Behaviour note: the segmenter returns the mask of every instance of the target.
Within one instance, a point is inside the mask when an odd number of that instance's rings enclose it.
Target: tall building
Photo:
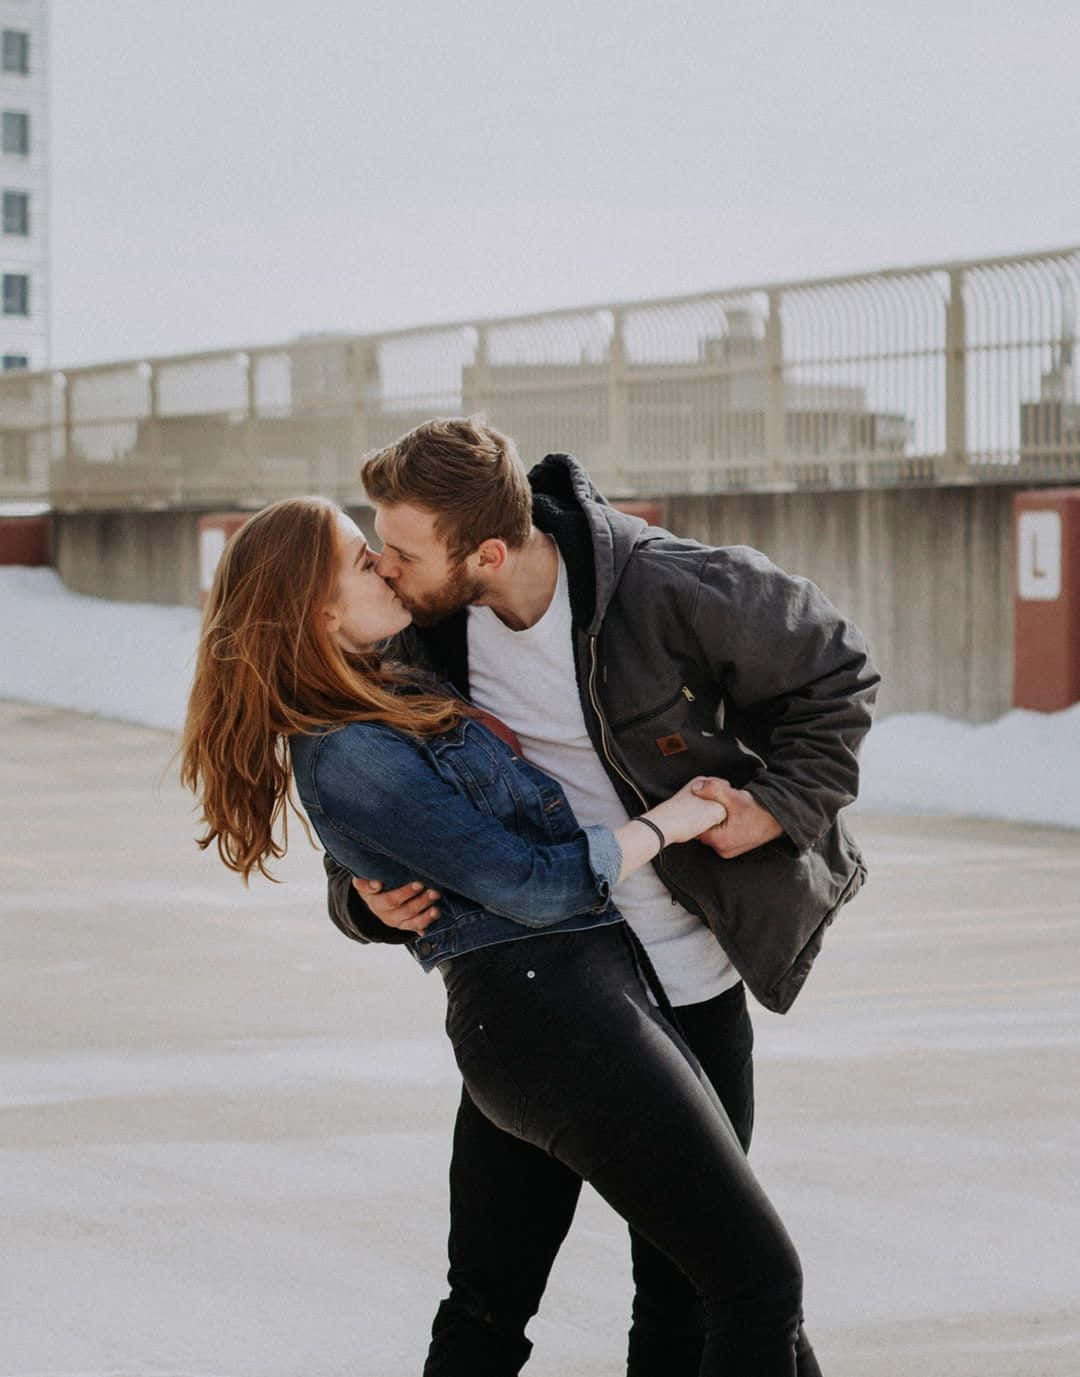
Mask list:
[[[0,0],[0,253],[0,370],[45,368],[49,359],[48,202],[49,180],[48,137],[48,17],[46,0]]]

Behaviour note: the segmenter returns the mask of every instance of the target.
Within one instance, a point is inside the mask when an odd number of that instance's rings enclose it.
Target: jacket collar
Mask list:
[[[530,471],[529,479],[534,495],[534,525],[555,537],[567,567],[572,611],[575,625],[596,635],[632,551],[648,528],[644,520],[615,510],[598,491],[580,462],[571,454],[549,454]]]

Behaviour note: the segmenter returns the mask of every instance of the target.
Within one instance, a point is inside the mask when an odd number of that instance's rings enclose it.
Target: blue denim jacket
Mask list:
[[[425,970],[460,953],[546,931],[568,931],[622,921],[609,896],[623,862],[619,845],[607,826],[580,827],[559,785],[477,721],[466,718],[450,732],[423,741],[377,723],[354,723],[320,734],[291,736],[290,749],[299,797],[325,849],[345,869],[394,887],[414,879],[441,890],[439,919],[406,945]]]

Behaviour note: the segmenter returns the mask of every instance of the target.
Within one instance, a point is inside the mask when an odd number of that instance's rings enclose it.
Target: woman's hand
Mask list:
[[[685,785],[673,796],[615,830],[614,834],[622,853],[621,879],[653,860],[660,849],[660,842],[652,827],[642,825],[641,818],[659,828],[665,843],[689,841],[723,824],[728,814],[725,806],[695,792],[695,787],[723,783],[708,777],[698,777]]]
[[[645,815],[659,827],[668,843],[689,841],[714,827],[724,824],[728,816],[727,805],[700,791],[722,785],[731,788],[724,781],[710,777],[697,777],[686,784],[668,799],[648,810]]]

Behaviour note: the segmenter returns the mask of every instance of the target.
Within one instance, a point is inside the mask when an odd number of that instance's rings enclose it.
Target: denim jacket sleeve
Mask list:
[[[608,827],[579,828],[568,841],[548,844],[532,843],[480,809],[436,771],[417,746],[395,732],[358,723],[324,735],[314,750],[305,805],[334,860],[353,873],[365,874],[374,852],[404,867],[420,881],[462,895],[490,911],[529,927],[543,927],[606,905],[622,864],[621,849]]]

